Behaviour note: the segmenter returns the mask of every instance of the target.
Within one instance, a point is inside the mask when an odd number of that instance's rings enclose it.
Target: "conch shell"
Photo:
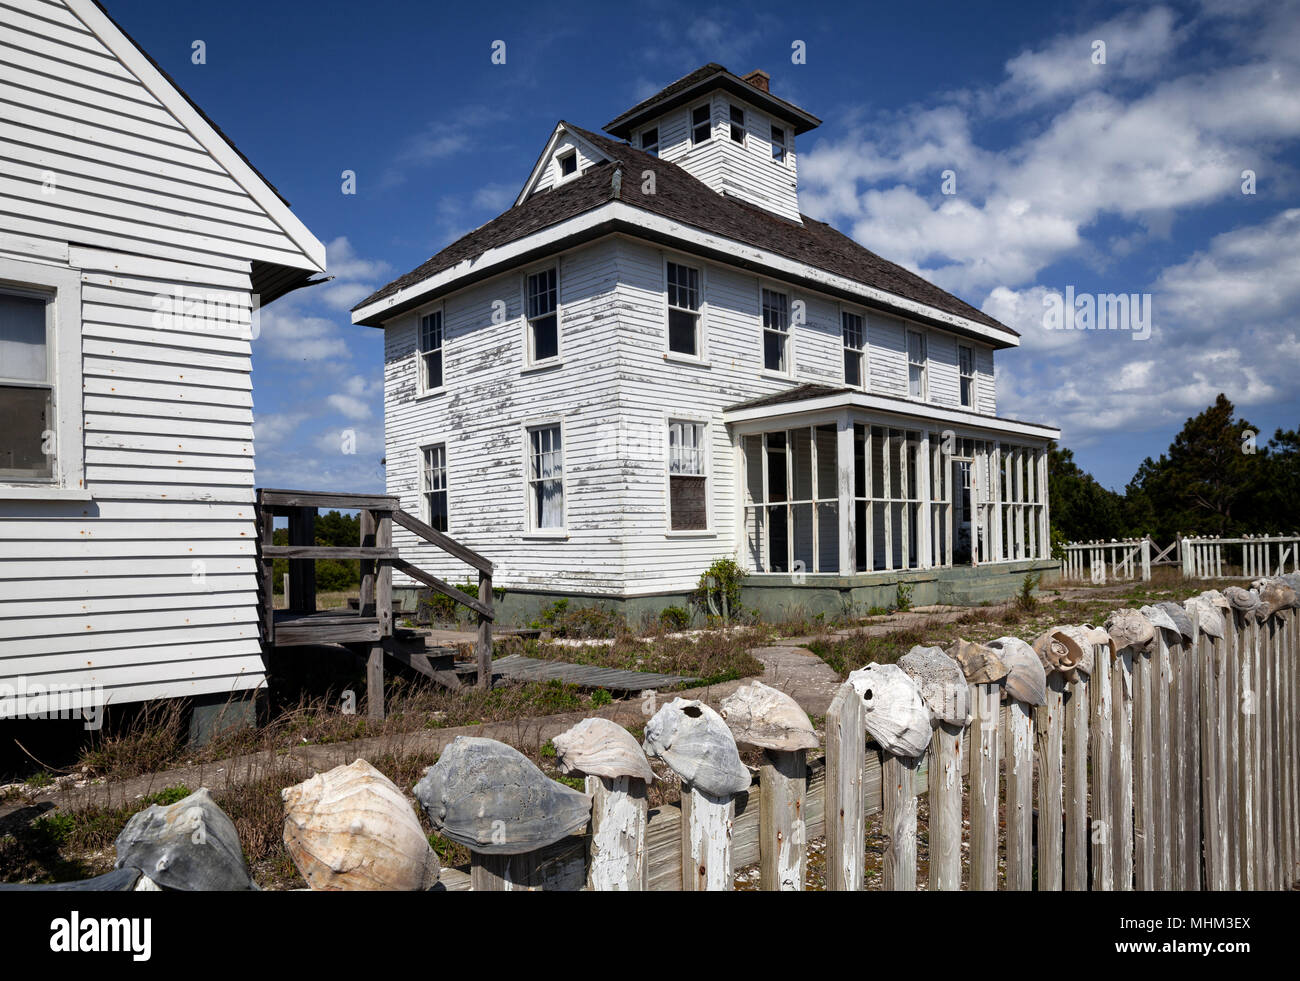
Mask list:
[[[1038,656],[1045,672],[1058,671],[1068,682],[1073,680],[1081,669],[1085,674],[1091,673],[1092,663],[1092,645],[1089,631],[1077,626],[1062,626],[1049,629],[1035,638],[1031,645]]]
[[[1216,639],[1224,637],[1225,625],[1223,615],[1220,609],[1208,600],[1198,596],[1190,598],[1183,602],[1190,615],[1195,615],[1200,631],[1210,637]]]
[[[898,660],[898,665],[915,681],[924,702],[931,712],[933,723],[946,722],[963,726],[970,720],[969,687],[961,667],[939,647],[915,646]]]
[[[184,799],[168,806],[156,804],[132,816],[116,840],[117,868],[134,868],[162,889],[184,891],[232,891],[256,889],[248,870],[234,824],[212,799],[207,788],[201,788]]]
[[[735,740],[723,719],[711,708],[702,702],[678,697],[660,709],[647,723],[643,747],[646,753],[664,760],[683,782],[715,798],[725,798],[747,789],[751,782],[751,773],[740,760]]]
[[[961,668],[968,683],[973,684],[988,684],[996,682],[1005,677],[1009,669],[1001,660],[997,651],[985,645],[958,638],[946,652]]]
[[[930,714],[914,681],[897,665],[872,663],[849,674],[847,682],[864,701],[863,717],[866,730],[884,750],[897,756],[916,757],[924,752],[930,741],[932,729]]]
[[[1154,605],[1163,610],[1174,624],[1174,628],[1182,636],[1184,643],[1190,643],[1194,639],[1195,629],[1193,622],[1186,608],[1180,604],[1172,601],[1163,601]]]
[[[1155,637],[1155,626],[1137,610],[1129,609],[1122,609],[1112,612],[1106,621],[1105,627],[1111,639],[1113,653],[1130,647],[1140,650],[1147,650]]]
[[[555,737],[553,742],[560,771],[567,773],[578,773],[609,778],[632,777],[649,783],[654,780],[654,773],[641,747],[627,730],[606,718],[589,718],[581,721],[565,732]]]
[[[720,702],[720,715],[730,728],[737,742],[766,749],[785,751],[815,748],[819,745],[819,740],[806,712],[786,693],[755,681],[738,689]]]
[[[285,806],[283,839],[290,856],[312,890],[335,891],[425,891],[437,883],[440,865],[409,802],[395,784],[366,761],[359,758],[350,765],[337,767],[281,791]]]
[[[458,736],[413,789],[436,831],[482,854],[519,854],[535,851],[584,828],[590,819],[590,797],[550,779],[516,749],[491,739]]]
[[[1265,617],[1271,616],[1280,610],[1295,607],[1300,599],[1296,590],[1284,579],[1280,577],[1260,581],[1256,584],[1261,606]]]
[[[1040,658],[1031,646],[1019,638],[1007,636],[989,642],[989,646],[998,651],[1000,659],[1009,669],[1003,685],[1009,695],[1026,704],[1038,706],[1046,704],[1046,675]]]

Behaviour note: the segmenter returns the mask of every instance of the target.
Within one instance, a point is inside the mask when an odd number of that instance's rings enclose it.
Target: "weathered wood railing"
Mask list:
[[[493,565],[488,559],[402,510],[396,496],[269,489],[257,490],[262,641],[271,648],[335,643],[348,647],[367,659],[368,712],[375,717],[383,717],[383,655],[394,652],[392,573],[395,569],[475,611],[478,621],[476,652],[479,687],[491,686],[492,624],[495,618],[492,584]],[[401,558],[393,543],[394,522],[475,569],[479,576],[479,595],[475,598]],[[360,559],[360,599],[357,611],[317,611],[315,562],[324,559]],[[315,543],[316,512],[323,508],[358,511],[361,537],[357,546],[320,546]],[[280,558],[289,560],[286,610],[275,611],[272,578],[273,561]],[[273,544],[274,518],[287,517],[288,545]]]
[[[1184,576],[1190,578],[1234,578],[1230,574],[1235,566],[1235,577],[1252,579],[1300,571],[1300,535],[1259,535],[1236,538],[1210,537],[1181,537],[1181,563]]]
[[[1151,578],[1151,538],[1117,540],[1067,543],[1063,546],[1065,554],[1061,561],[1061,579],[1068,581],[1082,581],[1101,584],[1114,580],[1119,581]]]
[[[825,721],[826,757],[809,763],[803,797],[803,839],[825,835],[826,889],[860,889],[869,884],[864,843],[868,815],[881,812],[886,843],[881,879],[884,888],[913,889],[918,879],[916,795],[930,793],[929,884],[931,889],[1146,890],[1289,889],[1296,880],[1300,849],[1300,644],[1300,615],[1294,607],[1241,609],[1256,599],[1209,592],[1186,602],[1163,627],[1154,607],[1128,621],[1153,625],[1145,638],[1119,627],[1087,629],[1086,657],[1051,670],[1042,655],[1046,694],[1040,706],[1019,700],[1032,686],[1008,676],[990,681],[962,661],[971,698],[971,716],[965,725],[940,724],[919,756],[889,754],[871,740],[872,691],[846,682],[837,693]],[[644,851],[649,889],[683,889],[683,816],[679,806],[652,809],[642,840],[627,847]],[[725,858],[733,866],[769,861],[788,829],[763,824],[757,802],[764,791],[761,779],[735,798]],[[576,834],[536,854],[531,881],[512,883],[511,888],[593,888],[585,874],[586,839]],[[969,831],[962,830],[963,776],[969,777]],[[469,888],[468,878],[444,869],[447,888]],[[638,888],[637,883],[605,881],[599,888]],[[963,875],[963,837],[971,859]],[[731,876],[711,876],[709,880],[731,886]]]

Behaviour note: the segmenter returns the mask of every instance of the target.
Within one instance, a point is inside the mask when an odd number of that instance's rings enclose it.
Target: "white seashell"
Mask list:
[[[730,728],[737,742],[761,748],[785,751],[815,748],[819,745],[819,740],[807,714],[790,695],[755,681],[740,688],[722,700],[719,713]]]
[[[366,761],[359,758],[350,765],[337,767],[281,791],[285,809],[283,837],[286,849],[311,889],[327,891],[424,891],[434,886],[440,873],[439,863],[408,800],[395,784]]]
[[[1106,630],[1110,634],[1113,652],[1131,647],[1139,650],[1147,650],[1155,637],[1155,626],[1138,611],[1130,609],[1121,609],[1111,613],[1105,624]]]
[[[1160,606],[1147,605],[1140,608],[1139,612],[1156,628],[1178,633],[1178,627],[1168,613]]]
[[[989,646],[998,651],[1000,659],[1009,669],[1003,685],[1009,695],[1027,705],[1046,705],[1046,674],[1039,656],[1029,644],[1018,638],[1006,636],[989,642]]]
[[[884,750],[897,756],[916,757],[923,753],[931,738],[930,713],[915,682],[897,665],[872,663],[849,674],[847,682],[863,700],[865,729]]]
[[[558,765],[562,773],[575,773],[612,778],[628,776],[650,783],[654,780],[654,773],[641,747],[629,732],[609,719],[601,718],[587,718],[553,739]]]
[[[1192,619],[1188,614],[1187,609],[1180,604],[1172,601],[1163,601],[1155,605],[1163,610],[1174,624],[1174,629],[1178,631],[1185,643],[1190,643],[1194,637],[1194,627]]]
[[[751,773],[740,760],[736,742],[725,722],[712,708],[702,702],[677,698],[660,709],[646,725],[643,748],[647,754],[662,759],[684,783],[714,797],[725,798],[747,789],[751,782]]]
[[[480,853],[497,855],[520,854],[536,851],[586,827],[590,816],[591,798],[547,777],[530,760],[508,745],[487,738],[459,736],[444,750],[436,764],[428,769],[414,790],[436,831]]]
[[[1189,614],[1196,617],[1200,631],[1212,638],[1216,639],[1224,637],[1225,624],[1222,612],[1216,605],[1200,597],[1192,597],[1183,602]]]
[[[999,681],[1007,675],[1008,668],[1000,659],[997,652],[985,645],[958,638],[946,652],[960,667],[968,683],[973,684],[989,684]]]
[[[917,645],[900,658],[898,664],[916,684],[924,702],[931,712],[933,722],[947,722],[963,726],[970,721],[969,687],[961,667],[940,648]]]
[[[1230,608],[1231,604],[1224,594],[1217,590],[1212,589],[1206,590],[1199,594],[1201,598],[1205,599],[1218,608],[1225,610]]]

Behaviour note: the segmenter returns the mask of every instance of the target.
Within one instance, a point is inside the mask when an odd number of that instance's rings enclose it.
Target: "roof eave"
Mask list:
[[[699,80],[688,87],[667,97],[644,106],[627,111],[604,126],[602,130],[617,138],[626,140],[641,123],[662,115],[697,99],[702,91],[720,87],[752,103],[770,114],[791,124],[797,136],[821,125],[822,120],[792,104],[758,88],[729,72],[722,70]]]

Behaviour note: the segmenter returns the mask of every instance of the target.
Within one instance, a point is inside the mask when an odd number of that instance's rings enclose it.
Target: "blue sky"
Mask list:
[[[1264,434],[1300,425],[1300,180],[1300,10],[1296,3],[1214,0],[1181,3],[823,4],[718,6],[664,2],[611,5],[478,4],[109,0],[110,12],[225,130],[328,247],[333,283],[280,300],[266,311],[254,350],[259,484],[363,491],[382,488],[382,338],[376,329],[351,327],[347,310],[355,301],[508,207],[558,119],[596,129],[640,99],[706,61],[771,72],[772,90],[824,119],[799,145],[801,208],[1003,320],[1025,335],[1021,349],[998,355],[999,415],[1058,424],[1082,465],[1108,486],[1123,488],[1144,456],[1162,453],[1183,422],[1224,391]],[[1044,296],[1069,288],[1080,293],[1150,293],[1154,327],[1145,341],[1127,332],[1044,331]],[[356,171],[357,194],[342,194],[342,171]],[[794,40],[806,42],[806,65],[790,62]],[[496,39],[507,42],[505,65],[489,60]],[[941,193],[944,170],[955,172],[957,194]],[[1256,173],[1255,194],[1242,194],[1243,170]],[[206,44],[206,64],[190,60],[195,39]],[[342,452],[344,429],[356,433],[356,453]],[[1097,39],[1106,42],[1106,64],[1092,63]]]

